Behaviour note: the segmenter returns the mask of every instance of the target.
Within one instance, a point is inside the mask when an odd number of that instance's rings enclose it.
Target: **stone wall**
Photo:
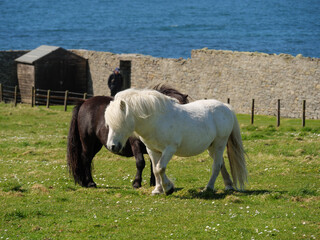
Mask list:
[[[29,51],[0,51],[0,83],[7,86],[12,87],[16,86],[18,84],[17,77],[17,73],[16,64],[14,60],[28,52]]]
[[[199,72],[200,78],[201,89],[207,89],[204,94],[209,97],[215,97],[221,100],[231,99],[231,103],[238,112],[242,112],[249,113],[251,105],[251,99],[255,99],[255,110],[257,114],[270,115],[276,115],[277,98],[281,100],[281,112],[283,116],[292,117],[300,117],[302,112],[302,100],[306,100],[307,104],[307,117],[320,119],[320,59],[305,58],[301,56],[295,57],[288,55],[271,55],[259,53],[230,52],[224,51],[202,50],[197,51],[193,51],[192,60],[197,69],[203,69],[203,74]]]
[[[229,98],[232,105],[238,113],[250,113],[252,100],[255,99],[255,113],[263,115],[276,115],[278,98],[281,100],[281,116],[300,118],[302,114],[302,101],[306,100],[307,105],[306,116],[310,119],[320,119],[320,59],[299,56],[295,57],[286,54],[272,55],[261,53],[223,51],[202,49],[192,51],[190,59],[168,59],[132,54],[117,54],[80,50],[72,50],[77,54],[88,59],[92,81],[92,89],[95,95],[104,95],[109,93],[107,86],[107,78],[114,68],[119,65],[119,60],[132,60],[131,86],[139,88],[151,87],[159,83],[166,83],[189,95],[193,100],[207,98],[214,98],[224,102]]]
[[[255,53],[224,51],[203,49],[192,51],[190,59],[167,59],[135,54],[117,54],[84,50],[70,50],[88,60],[89,74],[89,91],[96,95],[110,95],[107,83],[107,79],[115,67],[119,66],[120,60],[132,61],[131,80],[131,87],[143,88],[153,86],[160,83],[164,83],[176,88],[182,92],[188,94],[192,100],[207,98],[214,98],[224,102],[230,97],[231,104],[238,113],[250,113],[252,99],[255,99],[255,113],[263,115],[276,115],[278,98],[281,100],[281,116],[288,117],[300,118],[302,114],[302,100],[306,100],[307,105],[306,114],[307,119],[320,119],[320,58],[307,58],[300,56],[294,57],[286,54],[272,55],[261,53]],[[13,78],[11,67],[7,68],[9,74],[4,74],[5,64],[12,66],[13,60],[24,52],[0,52],[0,82],[8,82],[8,78]]]

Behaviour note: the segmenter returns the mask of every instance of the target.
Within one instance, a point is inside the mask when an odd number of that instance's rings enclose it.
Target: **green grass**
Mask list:
[[[275,127],[276,117],[255,116],[255,125],[250,125],[250,115],[238,115],[245,148],[248,154],[249,184],[245,192],[224,192],[222,177],[218,177],[216,185],[217,193],[201,192],[209,179],[212,161],[206,153],[190,158],[173,158],[168,165],[167,174],[174,182],[177,189],[171,196],[150,196],[152,189],[148,186],[150,166],[148,161],[144,174],[143,188],[136,190],[132,189],[131,182],[135,173],[135,163],[133,158],[125,158],[110,154],[105,148],[95,157],[94,178],[98,186],[98,189],[86,189],[75,185],[68,174],[65,157],[68,128],[71,115],[71,106],[66,113],[61,106],[48,109],[41,107],[32,108],[25,105],[14,107],[10,104],[0,104],[0,239],[188,239],[320,239],[320,203],[320,120],[307,120],[305,129],[301,127],[301,119],[281,119],[281,127]]]

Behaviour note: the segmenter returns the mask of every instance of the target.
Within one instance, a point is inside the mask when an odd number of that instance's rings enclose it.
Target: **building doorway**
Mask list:
[[[123,78],[123,82],[122,89],[123,90],[127,89],[131,87],[131,61],[124,60],[120,60],[120,71]]]

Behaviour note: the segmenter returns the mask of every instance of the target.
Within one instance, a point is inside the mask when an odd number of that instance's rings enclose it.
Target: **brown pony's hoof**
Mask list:
[[[93,182],[88,183],[85,187],[90,188],[97,188],[96,184]]]
[[[141,182],[140,182],[136,180],[134,180],[132,184],[133,188],[137,189],[141,187]]]
[[[174,187],[173,187],[167,191],[166,194],[167,195],[171,195],[174,191]]]

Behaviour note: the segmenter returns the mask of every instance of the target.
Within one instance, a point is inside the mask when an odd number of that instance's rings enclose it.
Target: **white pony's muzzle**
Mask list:
[[[112,130],[114,129],[109,128],[109,130],[107,142],[107,148],[114,153],[120,153],[122,149],[125,145],[126,140],[125,142],[124,139],[121,134],[119,135],[117,135],[115,131]],[[124,141],[124,144],[122,144],[122,141]]]
[[[115,143],[117,144],[113,144],[109,147],[111,148],[107,147],[114,153],[118,153],[121,152],[122,148],[122,144],[120,143]]]

